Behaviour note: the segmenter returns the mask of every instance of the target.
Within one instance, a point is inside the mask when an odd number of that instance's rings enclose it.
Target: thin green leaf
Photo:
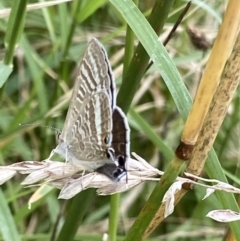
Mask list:
[[[24,36],[21,41],[21,44],[24,50],[25,56],[31,71],[35,89],[36,92],[38,97],[38,101],[41,113],[46,113],[48,110],[49,109],[47,99],[47,91],[45,88],[45,86],[42,80],[42,76],[44,75],[44,69],[39,68],[39,67],[41,63],[41,59],[34,50],[33,50],[28,41]]]
[[[108,1],[106,0],[96,0],[94,1],[86,1],[86,4],[82,7],[79,15],[78,16],[78,21],[81,22],[82,22],[90,16],[100,7]]]
[[[158,39],[158,37],[144,16],[132,1],[128,0],[124,1],[110,0],[114,5],[122,14],[126,21],[132,29],[139,40],[158,69],[167,86],[182,117],[186,119],[190,109],[192,101],[188,91],[178,71],[163,45]]]
[[[12,9],[11,11],[9,20],[6,34],[4,42],[7,49],[6,56],[5,54],[4,63],[7,65],[11,65],[14,54],[14,51],[19,41],[22,34],[25,22],[26,10],[27,2],[29,1],[25,0],[17,0],[13,2],[12,3]]]
[[[11,65],[5,65],[5,64],[0,62],[0,77],[1,75],[0,84],[0,88],[2,87],[8,78],[10,74],[11,74],[13,69]]]
[[[94,189],[89,189],[84,191],[77,195],[72,199],[71,204],[68,210],[67,216],[66,216],[64,224],[61,230],[57,239],[57,241],[64,241],[68,240],[69,241],[74,240],[76,233],[80,223],[82,222],[83,217],[85,214],[91,202],[92,197],[94,193]]]
[[[2,192],[2,190],[0,190],[0,229],[3,237],[5,241],[19,241],[21,240],[13,219],[11,212],[4,196]]]
[[[111,2],[121,13],[134,32],[137,37],[144,47],[152,60],[157,67],[168,88],[183,119],[185,120],[187,116],[191,106],[191,99],[189,94],[182,80],[180,75],[162,44],[158,41],[158,37],[137,7],[136,7],[132,1],[128,0],[124,1],[110,0]],[[216,178],[220,180],[227,181],[225,176],[221,168],[220,164],[213,149],[210,153],[210,159],[206,164],[206,170],[211,178]],[[232,194],[226,194],[221,192],[217,192],[217,196],[218,195],[224,208],[229,208],[233,210],[238,210],[237,203]],[[236,237],[240,237],[240,230],[236,221],[229,224]]]
[[[162,140],[159,136],[152,128],[137,112],[132,109],[130,109],[129,113],[130,117],[134,119],[134,120],[138,125],[141,129],[141,130],[152,142],[161,152],[166,159],[170,161],[173,158],[174,154],[167,146]]]
[[[57,41],[56,36],[54,29],[54,25],[51,17],[52,16],[50,12],[50,9],[48,8],[42,8],[43,15],[46,23],[46,25],[48,29],[51,40],[53,44]],[[40,0],[40,2],[44,2],[44,0]]]

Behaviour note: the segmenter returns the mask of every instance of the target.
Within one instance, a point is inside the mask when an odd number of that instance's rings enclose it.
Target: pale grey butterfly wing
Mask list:
[[[112,80],[112,76],[111,69],[108,62],[107,55],[103,47],[97,39],[93,38],[89,43],[86,51],[82,59],[74,86],[71,100],[66,119],[63,130],[60,138],[64,140],[71,139],[71,134],[69,130],[74,122],[78,119],[84,104],[87,101],[86,98],[92,95],[96,92],[103,90],[108,94],[111,107],[113,110],[115,106],[115,86]]]
[[[68,149],[69,153],[77,158],[73,163],[80,161],[95,162],[88,165],[92,165],[92,169],[96,168],[94,163],[99,164],[101,165],[104,159],[107,162],[112,162],[112,160],[107,161],[106,154],[106,149],[110,148],[111,132],[112,128],[111,117],[112,114],[108,99],[109,99],[108,95],[104,92],[100,91],[86,99],[87,103],[81,111],[81,114],[77,120],[76,120],[71,129],[72,133],[72,137],[69,141]]]
[[[59,137],[59,144],[55,150],[58,153],[68,160],[76,165],[82,166],[88,170],[93,170],[107,163],[112,163],[112,161],[107,154],[107,150],[111,147],[112,117],[112,111],[115,107],[115,86],[112,78],[111,69],[108,62],[107,55],[103,47],[96,39],[92,39],[89,44],[81,62],[78,75],[74,86],[71,100],[63,130]]]

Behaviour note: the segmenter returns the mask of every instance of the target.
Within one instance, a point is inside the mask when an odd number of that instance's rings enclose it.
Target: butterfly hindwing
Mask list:
[[[129,137],[130,131],[129,126],[127,120],[127,118],[120,108],[116,106],[112,114],[113,125],[112,134],[112,141],[111,145],[115,152],[115,161],[117,164],[117,166],[111,163],[110,164],[106,164],[97,169],[96,171],[103,174],[107,176],[111,179],[115,181],[119,181],[122,177],[126,176],[126,181],[127,179],[127,162],[129,157],[130,159],[129,149],[130,141]]]
[[[125,115],[119,107],[116,107],[113,112],[112,117],[113,121],[112,140],[112,146],[115,151],[115,153],[116,157],[121,156],[123,156],[125,160],[126,159],[129,158],[129,135],[130,131],[129,126],[127,121],[127,117]]]
[[[78,166],[84,166],[88,170],[93,170],[105,163],[110,163],[113,161],[107,158],[106,150],[110,147],[111,143],[112,133],[112,113],[108,96],[105,92],[101,91],[87,97],[82,106],[81,113],[74,121],[68,131],[68,138],[66,150],[65,149],[66,154],[65,154],[69,161]],[[61,149],[61,143],[57,146]],[[67,142],[62,142],[63,146]]]

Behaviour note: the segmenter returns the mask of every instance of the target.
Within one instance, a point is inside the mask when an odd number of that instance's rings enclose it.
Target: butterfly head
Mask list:
[[[127,181],[127,171],[125,167],[126,163],[124,156],[117,156],[119,157],[115,158],[115,163],[107,164],[104,165],[96,170],[98,172],[105,175],[112,180],[117,182],[121,180],[125,175]]]

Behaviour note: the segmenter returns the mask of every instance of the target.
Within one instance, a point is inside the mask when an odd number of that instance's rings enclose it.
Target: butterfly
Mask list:
[[[59,136],[59,142],[54,151],[66,159],[70,163],[83,169],[89,171],[96,171],[105,175],[115,181],[119,181],[122,177],[127,175],[127,161],[129,157],[129,139],[130,131],[126,116],[120,108],[116,104],[116,97],[115,84],[106,51],[100,42],[94,37],[89,43],[81,61],[76,78],[70,103],[63,129]]]

